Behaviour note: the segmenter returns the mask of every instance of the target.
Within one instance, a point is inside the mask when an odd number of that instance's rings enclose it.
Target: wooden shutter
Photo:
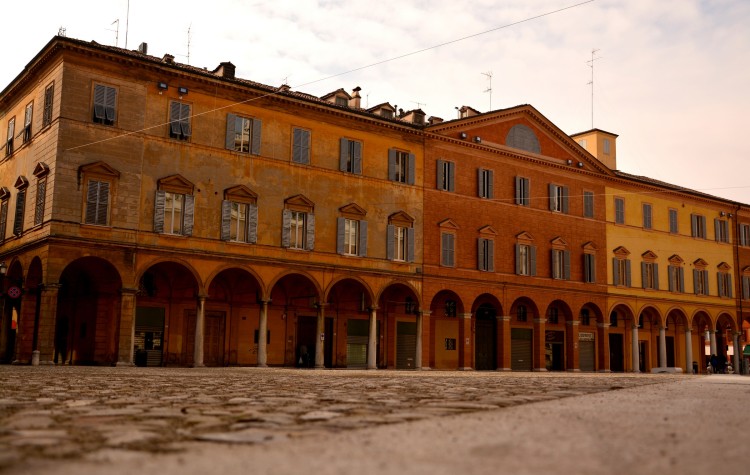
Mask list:
[[[391,182],[396,180],[396,163],[397,151],[393,149],[388,149],[388,178]]]
[[[483,245],[485,240],[481,238],[477,238],[477,269],[479,270],[486,271],[487,269],[484,264],[484,247]],[[481,170],[480,173],[481,175]]]
[[[251,153],[254,155],[261,155],[262,126],[262,121],[259,119],[252,119],[252,130]]]
[[[353,173],[358,174],[362,174],[362,143],[354,140],[353,145],[353,154],[352,161],[353,159],[352,167]]]
[[[170,103],[170,132],[172,136],[179,137],[181,132],[180,119],[181,108],[181,104],[174,101]]]
[[[165,195],[166,195],[165,191],[161,190],[157,190],[155,196],[154,224],[154,233],[163,233],[164,231]]]
[[[727,292],[727,297],[732,298],[733,298],[733,294],[732,275],[729,273],[726,274]]]
[[[220,239],[224,241],[230,241],[231,232],[230,225],[231,227],[231,222],[232,202],[229,200],[222,200],[221,205],[221,220]]]
[[[625,277],[626,281],[625,284],[627,287],[631,287],[631,262],[628,258],[624,260],[625,266]]]
[[[618,286],[620,284],[619,279],[619,268],[620,262],[618,258],[614,257],[612,260],[613,276],[613,284],[614,286]]]
[[[16,207],[15,211],[13,233],[16,235],[20,235],[23,230],[23,221],[25,209],[25,199],[26,189],[18,190],[16,201]]]
[[[529,246],[530,252],[530,271],[529,275],[534,276],[538,275],[537,274],[536,267],[537,263],[537,259],[536,252],[537,251],[536,246]]]
[[[192,236],[193,231],[194,213],[194,195],[189,195],[184,195],[185,199],[185,206],[183,218],[183,235],[188,236]]]
[[[709,284],[708,271],[706,270],[702,270],[704,271],[701,271],[704,284],[705,295],[710,295]]]
[[[549,184],[548,186],[549,200],[549,208],[552,212],[556,210],[556,192],[557,186],[553,184]]]
[[[414,262],[415,256],[414,258],[415,252],[415,239],[414,228],[408,226],[407,231],[407,254],[406,258],[407,262]]]
[[[720,297],[724,297],[725,295],[725,291],[723,283],[723,273],[719,272],[717,272],[717,282],[718,296]]]
[[[282,213],[282,247],[287,248],[291,247],[291,210],[284,209]]]
[[[305,250],[313,250],[315,241],[315,217],[313,213],[306,213],[306,243]]]
[[[395,226],[390,224],[387,227],[386,253],[387,260],[395,260]]]
[[[364,258],[367,254],[367,232],[368,230],[367,221],[363,220],[359,220],[359,251],[358,255]]]
[[[415,185],[415,171],[416,165],[415,154],[409,152],[408,157],[407,170],[407,184],[411,185]]]
[[[744,276],[742,277],[743,287],[743,294],[742,298],[745,299],[750,299],[750,276]],[[4,228],[0,227],[0,230]]]
[[[109,198],[110,182],[99,182],[98,190],[99,190],[96,209],[96,224],[101,225],[108,225],[108,212]]]
[[[571,269],[570,260],[570,251],[564,249],[563,254],[563,278],[567,280],[570,280]]]
[[[293,131],[292,159],[292,161],[298,163],[302,163],[301,148],[301,130],[297,128],[294,128]]]
[[[675,290],[676,267],[675,267],[671,265],[669,266],[668,267],[668,289],[670,292],[674,292]]]
[[[647,266],[648,264],[644,262],[641,262],[641,266],[642,288],[647,288]]]
[[[45,90],[44,102],[43,119],[43,126],[49,125],[52,120],[52,113],[54,94],[54,83]]]
[[[445,161],[438,159],[437,162],[437,180],[436,185],[437,189],[441,190],[445,190],[444,183],[444,177],[445,169],[444,165]]]
[[[569,212],[569,187],[563,185],[562,190],[562,196],[561,211],[566,214],[570,213]]]
[[[8,200],[6,199],[0,202],[0,242],[5,240],[7,222],[8,208]]]
[[[487,258],[488,266],[487,270],[491,272],[494,272],[495,268],[494,267],[494,241],[492,240],[487,240],[488,245],[487,248],[488,255]]]
[[[258,210],[257,205],[253,204],[247,204],[248,211],[247,222],[247,242],[253,244],[257,243]]]
[[[699,270],[695,269],[693,269],[693,274],[694,290],[694,294],[698,295],[699,291],[699,279],[701,279],[702,278]]]
[[[97,209],[99,189],[100,182],[93,180],[89,180],[87,188],[87,197],[84,221],[87,224],[97,224]]]
[[[106,95],[105,86],[96,84],[94,87],[94,118],[97,120],[105,120],[105,103]]]
[[[486,191],[484,185],[484,169],[480,167],[480,168],[477,169],[478,173],[477,174],[477,182],[478,196],[481,198],[486,198]]]
[[[660,286],[659,285],[659,278],[658,263],[653,263],[653,275],[654,275],[653,279],[654,287],[652,287],[656,290],[659,290]]]
[[[676,270],[678,270],[679,286],[679,292],[685,292],[684,279],[684,268],[680,267]]]
[[[349,155],[349,140],[345,138],[340,138],[340,148],[339,167],[340,171],[347,172],[347,163],[350,158]]]
[[[553,249],[550,252],[551,275],[552,279],[561,279],[563,275],[557,275],[557,271],[558,255],[557,250]]]
[[[448,162],[448,191],[452,192],[455,191],[455,162]]]
[[[180,126],[183,137],[190,137],[192,132],[191,129],[191,106],[188,104],[180,104],[181,108],[180,121]]]
[[[487,180],[486,187],[487,189],[485,190],[486,198],[491,199],[494,197],[494,171],[492,170],[487,170],[488,179]]]
[[[310,164],[310,132],[307,130],[301,130],[301,143],[300,141],[301,155],[302,163],[306,164]]]
[[[226,131],[225,140],[225,148],[229,150],[235,150],[236,144],[236,123],[237,115],[228,112],[227,117]]]
[[[515,255],[516,269],[516,273],[517,275],[521,275],[522,266],[521,263],[521,259],[520,244],[515,244]]]
[[[116,89],[111,87],[105,87],[105,101],[104,105],[105,113],[105,119],[108,121],[113,122],[115,121],[116,105]]]
[[[721,241],[721,227],[720,220],[717,218],[714,219],[715,235],[715,241],[717,241],[717,242]]]
[[[41,224],[43,220],[45,206],[46,196],[46,178],[42,177],[37,182],[36,197],[36,201],[34,223],[36,225]]]
[[[515,203],[521,205],[519,204],[523,204],[523,199],[522,180],[524,180],[520,177],[516,176],[515,179]]]
[[[595,283],[597,278],[596,267],[596,256],[593,254],[589,254],[590,264],[590,277],[589,281],[592,283]]]
[[[338,217],[337,220],[337,229],[336,252],[339,254],[345,254],[345,226],[346,218]]]
[[[584,204],[585,208],[584,213],[585,217],[594,217],[593,202],[593,193],[589,192],[584,192]]]

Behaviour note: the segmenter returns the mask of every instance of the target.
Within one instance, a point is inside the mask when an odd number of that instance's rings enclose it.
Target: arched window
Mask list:
[[[515,148],[538,154],[541,153],[540,145],[537,137],[532,129],[525,125],[519,124],[512,127],[506,137],[506,145]]]

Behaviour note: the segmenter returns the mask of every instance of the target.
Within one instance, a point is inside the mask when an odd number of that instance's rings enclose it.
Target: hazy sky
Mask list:
[[[122,0],[26,0],[2,5],[0,89],[4,88],[63,26],[70,37],[124,47],[132,49],[147,41],[151,55],[173,54],[178,62],[188,62],[188,28],[190,32],[189,64],[212,69],[225,60],[236,64],[238,76],[277,87],[285,81],[295,89],[320,96],[335,89],[362,87],[363,105],[388,102],[406,110],[419,106],[429,115],[455,119],[457,106],[469,105],[483,112],[490,110],[489,79],[481,73],[492,72],[491,109],[529,103],[568,134],[591,129],[591,50],[597,49],[594,74],[594,127],[618,134],[618,169],[750,204],[750,136],[741,117],[750,107],[750,0],[596,0],[536,19],[531,18],[574,5],[585,0],[322,0],[249,0],[177,1],[131,0]],[[354,72],[348,71],[472,35],[476,36]],[[115,31],[119,18],[119,39]]]

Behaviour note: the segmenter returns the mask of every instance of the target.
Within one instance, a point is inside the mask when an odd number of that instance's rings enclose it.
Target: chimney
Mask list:
[[[290,90],[290,86],[287,84],[282,84],[279,88],[280,91],[285,92],[289,91]]]
[[[174,60],[174,56],[169,54],[164,54],[163,59],[162,57],[162,62],[169,64],[173,64]]]
[[[137,51],[140,53],[145,54],[147,54],[148,46],[146,42],[142,42],[139,46]]]
[[[359,109],[361,106],[361,97],[359,93],[359,91],[362,89],[358,86],[353,89],[352,96],[352,98],[349,102],[349,107],[355,108]]]
[[[462,106],[459,110],[459,117],[462,118],[466,118],[474,116],[479,114],[479,111],[469,106]]]
[[[235,79],[235,73],[236,67],[230,62],[222,62],[213,72],[215,75],[229,79]]]
[[[434,116],[430,116],[428,119],[429,126],[430,125],[435,125],[443,122],[444,121],[442,118]]]

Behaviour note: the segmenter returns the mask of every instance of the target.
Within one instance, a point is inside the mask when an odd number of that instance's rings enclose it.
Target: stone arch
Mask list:
[[[318,281],[309,273],[303,270],[295,269],[288,269],[281,272],[268,282],[266,295],[270,297],[273,291],[281,281],[291,278],[298,278],[296,277],[289,277],[292,276],[297,276],[303,278],[313,285],[318,301],[323,301],[324,292]]]
[[[258,285],[260,287],[261,295],[259,295],[260,299],[264,299],[263,293],[265,289],[265,285],[260,275],[252,268],[242,265],[223,264],[208,275],[205,281],[205,286],[210,294],[210,289],[216,278],[227,270],[235,270],[242,271],[250,275],[250,276]]]
[[[369,284],[362,279],[355,276],[347,276],[343,275],[337,277],[331,281],[326,289],[324,289],[324,298],[326,302],[330,301],[331,294],[334,289],[342,283],[346,281],[356,282],[356,284],[360,286],[365,290],[366,296],[366,300],[364,308],[368,308],[374,305],[374,294]]]
[[[617,301],[610,307],[605,324],[608,324],[607,331],[607,341],[609,352],[609,366],[611,371],[615,372],[634,371],[633,364],[632,344],[633,330],[637,320],[634,310],[627,301]]]
[[[371,290],[367,284],[359,278],[342,276],[332,282],[326,290],[326,299],[328,306],[326,310],[327,315],[333,318],[334,333],[335,337],[334,345],[333,366],[364,369],[368,367],[368,351],[370,342],[371,320],[371,312],[378,307],[374,303]],[[375,366],[380,349],[380,327],[382,320],[378,320],[376,316],[373,340],[375,347]]]
[[[151,270],[158,267],[163,264],[181,266],[191,274],[196,284],[197,288],[196,292],[200,294],[205,294],[205,288],[203,280],[195,267],[188,261],[180,258],[158,257],[143,265],[141,269],[136,272],[136,282],[138,282],[140,286],[143,282],[145,274]]]
[[[431,352],[422,350],[422,345],[420,327],[423,320],[421,314],[423,310],[420,306],[419,294],[414,291],[411,286],[401,282],[394,282],[389,285],[380,293],[378,301],[378,314],[382,319],[383,330],[381,334],[385,336],[381,345],[385,366],[401,369],[415,369],[423,367],[426,360],[429,366],[429,358],[424,358]]]

